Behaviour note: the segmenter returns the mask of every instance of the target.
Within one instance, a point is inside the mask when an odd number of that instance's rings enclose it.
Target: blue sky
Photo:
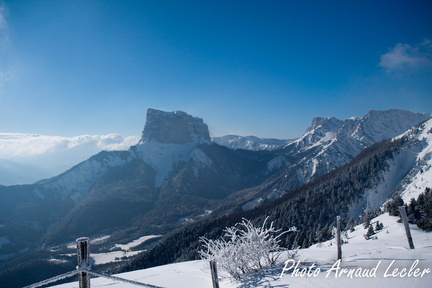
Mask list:
[[[123,136],[140,135],[144,125],[146,110],[151,107],[168,111],[181,110],[201,118],[208,124],[212,136],[232,134],[279,138],[298,138],[310,124],[314,116],[334,116],[341,119],[365,115],[370,109],[381,110],[396,108],[420,112],[432,112],[432,1],[426,1],[210,1],[118,1],[4,0],[0,6],[0,132],[30,133],[65,136],[117,133]]]

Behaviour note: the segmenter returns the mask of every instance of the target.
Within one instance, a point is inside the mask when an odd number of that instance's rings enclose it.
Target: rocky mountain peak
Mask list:
[[[343,123],[343,121],[338,119],[334,117],[324,117],[326,118],[320,117],[315,117],[312,121],[312,125],[308,128],[306,132],[307,132],[320,128],[325,131],[337,131]]]
[[[139,143],[141,144],[149,142],[155,142],[167,144],[184,144],[200,140],[210,141],[210,139],[208,127],[201,118],[194,117],[186,113],[181,111],[167,112],[155,109],[148,109],[147,112],[146,121],[141,139]]]
[[[389,109],[391,110],[382,111],[370,110],[368,114],[356,121],[352,128],[351,137],[358,139],[364,142],[368,142],[367,145],[384,140],[385,139],[396,137],[407,130],[411,127],[430,118],[432,114],[428,113],[418,113],[396,109]]]

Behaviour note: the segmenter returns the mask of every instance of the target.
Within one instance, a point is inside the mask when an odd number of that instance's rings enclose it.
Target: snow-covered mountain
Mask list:
[[[319,241],[326,240],[331,233],[337,216],[341,216],[346,225],[355,220],[361,219],[371,213],[377,213],[375,209],[382,207],[390,197],[400,194],[407,204],[411,198],[416,198],[419,193],[427,191],[431,188],[431,179],[430,175],[432,118],[399,136],[376,144],[364,150],[348,164],[293,190],[275,190],[268,184],[273,182],[267,181],[256,187],[236,192],[223,201],[224,211],[213,211],[213,215],[220,214],[221,218],[191,226],[162,240],[159,245],[147,253],[141,255],[126,266],[125,271],[170,263],[183,259],[187,259],[186,255],[194,255],[199,244],[199,238],[203,236],[207,237],[221,234],[220,222],[230,226],[239,221],[243,217],[251,220],[259,225],[265,221],[272,222],[277,227],[283,230],[288,229],[293,225],[299,227],[296,235],[288,234],[286,239],[280,240],[287,246],[296,245],[307,247]],[[247,195],[259,195],[242,206],[236,206],[235,212],[227,216],[226,208],[240,199],[245,201]],[[161,260],[155,256],[162,251],[170,251]],[[277,195],[278,200],[271,202],[264,195]],[[180,235],[188,241],[179,240]],[[279,176],[272,176],[280,181]],[[265,190],[268,194],[263,194]],[[238,211],[242,209],[248,211]]]
[[[367,115],[360,117],[353,117],[345,120],[341,120],[333,117],[317,117],[312,120],[312,124],[301,137],[274,151],[280,155],[269,162],[269,166],[280,168],[279,174],[269,178],[259,186],[251,190],[240,191],[226,202],[230,203],[235,198],[243,198],[242,210],[247,210],[272,201],[292,189],[319,177],[337,168],[347,164],[366,148],[385,139],[389,139],[399,136],[417,124],[431,118],[432,114],[426,113],[417,113],[401,110],[394,109],[385,111],[379,111],[371,110]]]
[[[130,148],[133,156],[142,160],[156,170],[156,175],[155,184],[157,188],[163,185],[168,178],[173,169],[181,162],[186,162],[190,159],[198,160],[196,162],[204,165],[211,164],[211,160],[197,147],[201,144],[210,145],[209,129],[202,119],[190,115],[181,111],[176,111],[169,113],[154,109],[148,109],[147,114],[146,123],[143,132],[142,137],[137,146]]]
[[[210,141],[207,125],[200,119],[179,111],[169,112],[149,109],[141,140],[127,151],[103,151],[57,176],[31,185],[0,186],[0,235],[6,244],[1,246],[0,259],[12,259],[42,246],[69,242],[80,236],[98,237],[102,235],[111,235],[106,243],[107,247],[115,243],[125,242],[147,235],[162,235],[208,214],[213,217],[235,210],[250,209],[279,198],[288,191],[349,162],[365,148],[381,140],[399,135],[420,122],[428,119],[431,115],[397,110],[381,111],[370,111],[366,116],[342,120],[331,118],[315,118],[311,126],[303,136],[279,149],[254,151],[239,149],[233,150]],[[24,258],[21,262],[30,261]]]
[[[196,118],[180,111],[170,112],[149,109],[141,141],[127,151],[103,151],[57,176],[31,185],[0,187],[0,217],[0,222],[7,231],[17,218],[25,220],[12,225],[26,231],[29,238],[24,241],[17,236],[7,235],[11,242],[15,240],[17,249],[25,249],[35,233],[43,233],[45,242],[56,243],[73,239],[83,234],[94,235],[128,229],[132,226],[139,230],[144,230],[152,234],[162,234],[182,224],[179,219],[188,216],[199,215],[215,208],[219,201],[234,191],[257,185],[267,177],[275,168],[268,168],[268,163],[275,155],[265,152],[235,151],[211,142],[207,126],[202,119]],[[80,224],[88,218],[99,219],[84,226]],[[27,210],[21,210],[27,204]],[[20,191],[14,195],[13,191]]]
[[[393,138],[393,142],[397,141],[402,142],[400,146],[396,151],[392,152],[392,157],[386,161],[386,168],[375,175],[376,179],[370,187],[364,191],[363,195],[357,202],[353,203],[349,213],[354,216],[359,215],[359,211],[366,211],[376,209],[380,207],[392,196],[401,196],[405,203],[409,203],[412,198],[417,199],[419,194],[425,192],[426,188],[432,188],[432,118],[425,122],[411,129],[399,136]]]
[[[255,151],[262,150],[273,150],[284,146],[290,143],[295,140],[289,139],[284,139],[262,138],[251,136],[225,135],[227,136],[216,137],[212,137],[212,142],[225,146],[232,149],[242,149]]]
[[[432,114],[420,113],[416,113],[400,110],[377,111],[371,110],[368,114],[362,117],[355,117],[348,119],[342,121],[333,117],[321,118],[318,117],[313,119],[312,124],[302,136],[279,150],[285,159],[285,161],[290,163],[280,175],[283,176],[276,179],[269,179],[276,190],[289,190],[327,173],[350,162],[356,156],[366,148],[385,139],[389,139],[398,136],[417,124],[430,118]]]
[[[385,111],[378,111],[372,110],[366,115],[362,117],[355,117],[344,120],[340,120],[333,117],[322,118],[318,117],[314,118],[311,125],[301,137],[279,149],[272,151],[280,156],[275,158],[268,164],[279,168],[277,173],[268,178],[260,185],[250,189],[233,193],[226,201],[226,206],[231,206],[233,210],[241,209],[248,210],[270,202],[287,192],[350,162],[366,148],[385,139],[389,139],[399,136],[415,125],[430,118],[432,114],[422,113],[416,113],[394,109]],[[234,199],[244,199],[241,206]]]
[[[407,146],[406,150],[398,155],[402,161],[399,161],[404,164],[398,165],[395,162],[393,166],[396,168],[401,168],[408,167],[408,171],[394,193],[399,194],[407,204],[413,198],[417,198],[420,193],[424,192],[426,187],[432,187],[432,118],[418,126],[411,129],[402,135],[401,134],[400,138],[404,137],[413,144]]]
[[[430,118],[432,115],[424,113],[415,113],[407,111],[392,109],[394,110],[380,111],[371,110],[367,115],[360,117],[356,117],[344,120],[339,120],[333,117],[321,118],[317,118],[313,119],[312,124],[307,130],[305,134],[298,139],[285,146],[282,150],[286,155],[300,160],[296,162],[297,177],[300,183],[305,183],[334,169],[346,164],[362,151],[373,144],[383,140],[395,137],[403,133],[415,125]]]

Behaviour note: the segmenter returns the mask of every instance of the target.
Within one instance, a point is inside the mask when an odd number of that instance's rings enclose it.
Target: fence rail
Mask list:
[[[40,282],[29,285],[24,287],[25,288],[35,288],[50,284],[73,276],[79,273],[78,269],[77,271],[73,271],[62,274],[45,280]]]
[[[159,286],[143,283],[114,276],[98,273],[91,271],[90,260],[90,256],[88,242],[89,244],[89,239],[85,237],[76,239],[77,247],[77,257],[78,263],[77,270],[68,272],[24,287],[22,288],[35,288],[47,285],[73,276],[79,274],[79,288],[90,288],[90,275],[110,279],[114,281],[118,281],[127,283],[139,286],[151,288],[164,288]]]
[[[154,288],[162,288],[162,287],[149,284],[147,284],[131,280],[120,278],[121,277],[112,276],[104,274],[97,273],[90,271],[87,273],[97,277],[101,277],[110,279],[114,281],[118,281],[133,284],[139,286]]]

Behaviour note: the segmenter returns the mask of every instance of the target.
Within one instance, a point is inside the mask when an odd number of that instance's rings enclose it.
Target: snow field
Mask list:
[[[115,248],[119,248],[124,251],[128,251],[132,248],[137,246],[143,243],[148,240],[161,237],[161,235],[150,235],[148,236],[143,236],[126,244],[117,244],[113,247]]]
[[[124,244],[117,244],[113,246],[110,250],[117,250],[113,251],[104,253],[91,253],[92,265],[99,265],[114,262],[125,261],[120,258],[127,258],[138,254],[146,250],[141,250],[131,251],[131,249],[151,239],[158,238],[161,236],[159,235],[146,235],[148,236],[143,236],[128,243]],[[90,253],[91,251],[91,245],[99,243],[104,241],[111,236],[103,236],[95,239],[90,239]],[[67,245],[67,249],[76,250],[76,243],[74,242]],[[53,261],[62,261],[57,259],[50,259]],[[73,256],[75,254],[66,254],[69,256]]]
[[[377,240],[366,240],[363,236],[366,232],[362,225],[356,226],[354,232],[348,234],[348,243],[342,246],[342,261],[338,267],[336,259],[336,247],[334,239],[329,241],[317,244],[305,249],[300,249],[296,257],[290,262],[284,271],[284,263],[287,259],[285,254],[280,257],[281,263],[275,267],[244,276],[240,281],[231,280],[224,275],[223,271],[219,271],[221,288],[284,287],[294,288],[319,287],[328,288],[333,287],[367,288],[379,287],[388,288],[409,287],[431,287],[432,279],[432,233],[427,233],[418,229],[415,224],[410,226],[415,247],[414,251],[409,248],[403,225],[396,222],[398,218],[384,214],[372,219],[372,224],[378,221],[384,224],[384,229],[375,235]],[[203,260],[199,260],[167,265],[119,274],[115,276],[163,287],[190,288],[212,288],[209,263]],[[131,288],[136,286],[101,278],[91,279],[92,287],[121,288]],[[74,282],[52,287],[61,288],[67,288],[78,287],[78,283]]]

